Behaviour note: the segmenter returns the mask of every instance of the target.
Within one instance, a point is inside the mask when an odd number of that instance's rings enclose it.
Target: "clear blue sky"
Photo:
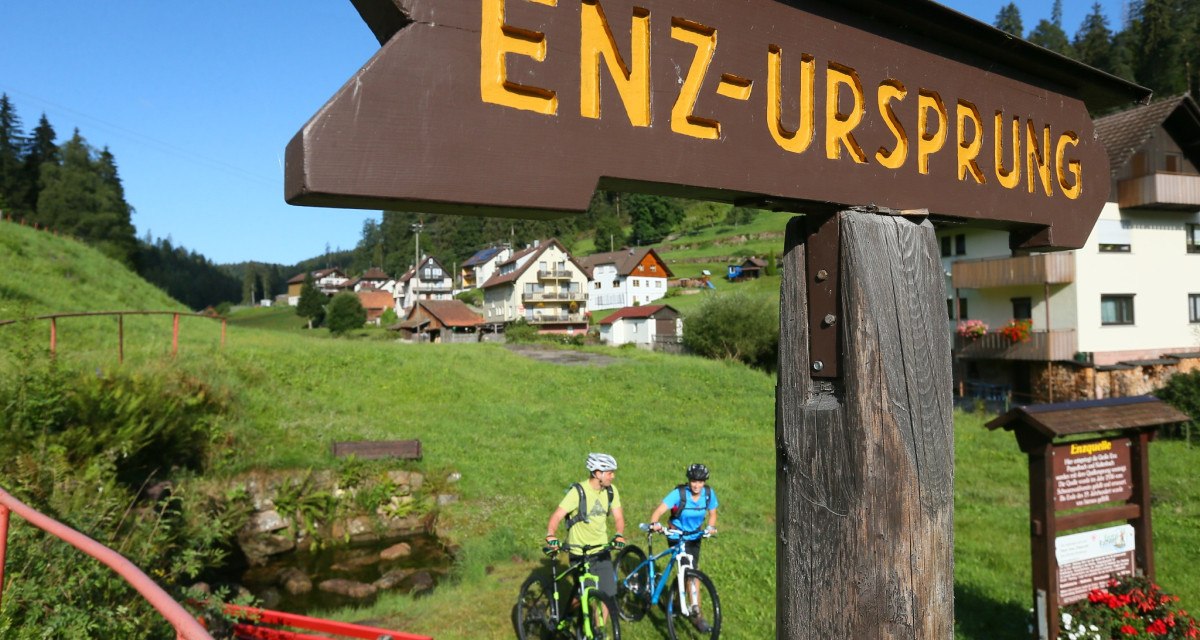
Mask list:
[[[207,0],[199,3],[152,0],[13,0],[4,4],[0,30],[0,92],[7,93],[29,132],[44,111],[63,142],[76,127],[94,148],[108,146],[116,157],[139,236],[149,231],[221,263],[255,260],[288,264],[324,253],[325,247],[350,249],[358,242],[363,222],[379,212],[291,207],[282,201],[283,148],[304,123],[379,47],[349,0]],[[945,5],[989,24],[1004,3],[1000,0],[945,0]],[[1070,37],[1088,12],[1093,0],[1064,0],[1063,27]],[[1050,1],[1017,0],[1027,31],[1050,14]],[[1113,30],[1121,28],[1125,0],[1100,0]]]

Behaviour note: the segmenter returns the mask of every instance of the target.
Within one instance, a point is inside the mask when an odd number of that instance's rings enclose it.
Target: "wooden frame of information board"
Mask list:
[[[1020,449],[1028,455],[1032,578],[1034,613],[1033,637],[1042,640],[1057,639],[1063,598],[1057,543],[1063,533],[1109,523],[1126,523],[1133,527],[1133,545],[1133,570],[1153,579],[1155,574],[1150,501],[1149,443],[1161,425],[1189,421],[1188,416],[1152,396],[1133,397],[1026,406],[1011,410],[985,425],[990,429],[1004,428],[1015,433]],[[1125,561],[1121,553],[1108,558],[1113,567]],[[1098,563],[1100,580],[1108,574],[1103,563]],[[1071,593],[1077,597],[1080,590],[1077,585]]]

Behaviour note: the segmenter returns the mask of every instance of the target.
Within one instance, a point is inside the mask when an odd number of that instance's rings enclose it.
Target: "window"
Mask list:
[[[1200,294],[1188,294],[1189,312],[1189,322],[1194,323],[1200,323]]]
[[[1169,152],[1165,154],[1165,172],[1172,173],[1183,173],[1183,159],[1182,155],[1178,153]]]
[[[1030,297],[1011,298],[1012,306],[1012,318],[1018,320],[1027,320],[1032,319],[1032,303]]]
[[[657,266],[655,265],[651,265],[650,267],[650,271],[652,272],[656,272],[657,270]]]
[[[1110,220],[1099,220],[1096,225],[1095,230],[1100,253],[1129,253],[1131,249],[1130,229],[1120,220]]]
[[[1200,253],[1200,224],[1185,224],[1187,253]]]
[[[620,285],[620,280],[615,278],[612,282],[612,287],[617,289]]]
[[[593,286],[594,286],[595,289],[600,289],[602,283],[598,281],[595,281]]]
[[[966,238],[965,234],[957,234],[955,237],[955,251],[956,255],[965,255],[966,251]]]
[[[956,316],[954,305],[954,299],[952,298],[946,301],[947,305],[948,317],[952,320],[958,319],[965,320],[969,318],[967,310],[967,299],[963,298],[958,298],[960,315]]]
[[[952,255],[951,250],[951,244],[952,240],[951,236],[946,235],[941,238],[941,257],[949,257]]]
[[[645,270],[645,266],[640,264],[638,266],[638,271],[640,272],[644,272]]]
[[[632,284],[633,284],[634,287],[639,287],[640,285],[640,280],[638,279],[634,279]]]
[[[1132,325],[1134,321],[1134,296],[1130,294],[1101,295],[1101,319],[1102,325]]]

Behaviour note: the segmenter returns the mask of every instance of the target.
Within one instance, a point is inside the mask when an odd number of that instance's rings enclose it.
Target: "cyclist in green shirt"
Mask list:
[[[567,543],[571,548],[572,561],[579,559],[578,548],[584,546],[598,546],[610,543],[613,548],[619,549],[625,546],[624,530],[625,524],[619,493],[613,485],[617,464],[612,456],[602,453],[590,453],[585,463],[590,477],[585,481],[572,485],[549,518],[543,551],[548,554],[556,552],[560,546],[556,531],[563,520],[567,520]],[[615,572],[610,553],[606,550],[593,557],[592,570],[600,579],[599,589],[602,593],[616,597]],[[608,536],[607,517],[609,513],[613,517],[615,533],[611,541]],[[585,508],[580,509],[581,498]]]

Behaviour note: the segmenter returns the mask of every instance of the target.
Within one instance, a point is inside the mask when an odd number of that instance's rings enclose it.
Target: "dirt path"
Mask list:
[[[506,348],[516,354],[536,360],[556,364],[572,366],[607,366],[618,362],[619,360],[609,356],[586,352],[525,344],[506,344]]]

